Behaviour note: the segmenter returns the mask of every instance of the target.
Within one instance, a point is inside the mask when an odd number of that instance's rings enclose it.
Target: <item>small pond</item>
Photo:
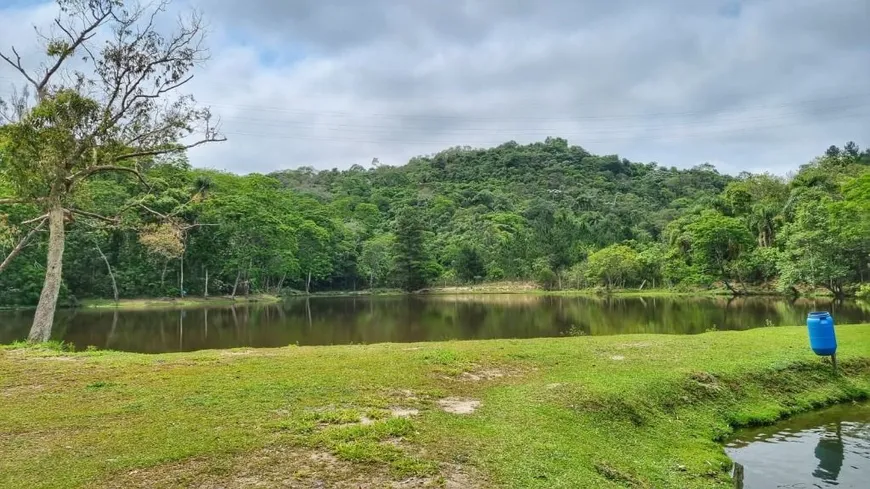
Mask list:
[[[736,481],[736,487],[748,489],[791,488],[824,488],[828,487],[865,489],[870,487],[870,403],[842,405],[794,417],[772,426],[738,431],[726,445],[726,451],[733,461],[743,466],[743,478]]]
[[[91,346],[116,350],[152,353],[243,347],[277,347],[291,344],[318,345],[510,338],[520,338],[647,333],[670,334],[696,334],[711,330],[742,330],[756,327],[805,324],[806,313],[812,310],[830,310],[839,324],[870,322],[870,306],[860,303],[804,300],[792,301],[774,298],[662,297],[604,298],[508,294],[486,295],[364,297],[322,297],[292,299],[280,304],[260,304],[172,309],[126,310],[102,309],[59,310],[55,320],[54,339],[66,341],[81,349]],[[32,319],[33,311],[0,311],[0,343],[8,343],[26,338]]]

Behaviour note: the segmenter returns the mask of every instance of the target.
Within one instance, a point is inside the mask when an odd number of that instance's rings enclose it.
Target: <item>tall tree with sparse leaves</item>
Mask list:
[[[221,139],[208,109],[199,108],[192,97],[175,95],[193,77],[192,70],[207,58],[202,20],[196,13],[180,21],[174,34],[164,37],[154,26],[168,6],[168,0],[143,6],[120,0],[58,0],[58,12],[51,30],[40,35],[45,41],[45,59],[38,70],[29,70],[16,49],[0,51],[0,58],[15,69],[28,87],[22,98],[2,103],[4,125],[0,169],[13,187],[11,197],[0,199],[0,204],[33,203],[42,211],[32,222],[48,224],[49,233],[45,279],[29,337],[32,342],[48,341],[61,284],[66,225],[78,216],[116,223],[120,217],[95,214],[76,206],[77,196],[88,180],[112,173],[130,175],[142,181],[142,190],[149,188],[140,170],[145,164],[184,152],[189,148]]]

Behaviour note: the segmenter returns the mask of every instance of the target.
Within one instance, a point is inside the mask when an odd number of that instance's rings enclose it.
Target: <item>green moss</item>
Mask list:
[[[730,487],[729,462],[718,442],[736,426],[770,423],[788,415],[870,395],[870,326],[838,326],[840,376],[833,375],[829,361],[814,356],[808,347],[804,327],[761,328],[743,332],[720,332],[691,336],[645,335],[382,345],[262,349],[242,356],[219,351],[148,355],[114,352],[71,352],[22,345],[0,349],[0,482],[0,487],[42,487],[117,486],[126,474],[147,469],[150,477],[171,472],[175,484],[207,474],[217,484],[232,487],[233,467],[260,467],[262,450],[288,449],[324,452],[363,471],[375,470],[401,481],[412,476],[448,480],[455,469],[480,476],[479,484],[516,488],[636,487],[679,488]],[[443,413],[436,402],[445,396],[481,401],[473,415]],[[420,414],[398,418],[391,409],[416,408]],[[452,375],[456,371],[481,375]]]

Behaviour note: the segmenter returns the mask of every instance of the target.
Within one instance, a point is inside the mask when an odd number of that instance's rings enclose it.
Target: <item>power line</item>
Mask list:
[[[225,123],[245,126],[307,129],[332,131],[342,133],[355,133],[376,134],[383,131],[391,134],[416,133],[423,131],[435,131],[443,133],[453,133],[501,134],[509,129],[488,127],[472,127],[466,126],[430,128],[404,124],[400,125],[355,124],[314,121],[230,117],[221,120]],[[694,120],[662,121],[658,120],[640,121],[633,124],[599,125],[587,132],[606,134],[633,131],[677,130],[684,128],[693,128],[701,124],[707,127],[719,127],[731,125],[743,125],[755,123],[763,123],[787,120],[805,115],[805,112],[793,111],[770,114],[755,114],[751,115],[741,114],[712,115],[706,120]],[[828,107],[812,115],[817,120],[827,115],[837,115],[859,111],[864,112],[870,107],[870,100],[868,103],[843,107]],[[512,128],[527,134],[548,134],[564,131],[565,127],[536,127],[526,128]],[[585,120],[577,119],[569,122],[579,123]]]
[[[568,121],[587,120],[591,121],[631,119],[649,117],[680,117],[705,116],[717,113],[709,111],[642,112],[631,114],[617,114],[598,116],[524,117],[494,116],[448,115],[444,114],[394,113],[333,111],[327,110],[307,110],[250,105],[240,105],[203,101],[203,104],[216,107],[243,109],[255,112],[269,112],[316,116],[362,117],[435,120],[440,119],[451,119],[467,121]],[[865,103],[870,102],[870,92],[864,93],[799,100],[788,103],[734,106],[735,109],[757,109],[755,110],[789,108],[805,106],[814,106],[821,103],[839,101],[843,104],[850,104],[863,99]],[[592,105],[578,105],[573,108],[593,107]],[[603,107],[599,105],[594,107]]]
[[[870,102],[870,92],[859,92],[845,95],[834,95],[773,104],[755,104],[737,105],[728,110],[710,111],[692,110],[688,111],[644,112],[629,114],[616,114],[589,116],[578,115],[530,117],[504,116],[480,116],[456,114],[377,112],[321,110],[310,110],[242,104],[230,104],[219,102],[202,101],[203,105],[212,107],[244,110],[253,113],[278,113],[314,117],[332,116],[346,118],[353,117],[358,118],[365,117],[381,119],[398,119],[404,122],[411,120],[460,120],[466,122],[551,122],[602,121],[612,121],[631,120],[641,118],[679,118],[708,117],[731,112],[738,109],[743,111],[760,110],[791,109],[800,107],[813,108],[824,103],[838,103],[842,105],[851,105]],[[606,104],[575,104],[571,109],[578,110],[586,108],[605,108]],[[517,110],[530,109],[534,106],[517,107]],[[233,86],[226,84],[212,84],[212,86]],[[10,79],[1,76],[0,79]]]
[[[294,134],[290,133],[282,134],[254,133],[239,131],[223,131],[224,135],[267,139],[336,142],[347,142],[376,144],[387,143],[416,144],[420,145],[437,144],[446,146],[481,145],[491,145],[495,141],[505,141],[531,135],[521,130],[514,132],[502,132],[500,136],[494,134],[485,140],[475,140],[457,141],[462,135],[457,135],[455,140],[418,140],[391,138],[383,138],[371,139],[340,136],[315,136]],[[808,125],[809,121],[793,121],[768,126],[719,128],[711,131],[706,130],[676,134],[615,134],[609,137],[603,137],[599,134],[597,139],[589,139],[590,135],[597,136],[588,132],[569,134],[562,132],[555,133],[550,135],[581,140],[581,144],[592,144],[619,141],[665,141],[686,138],[705,138],[721,136],[754,133],[765,130],[804,126]],[[831,121],[863,117],[867,115],[857,114],[842,114],[826,120]]]

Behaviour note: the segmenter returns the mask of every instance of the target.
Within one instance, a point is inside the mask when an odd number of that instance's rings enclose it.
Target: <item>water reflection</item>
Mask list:
[[[842,423],[838,421],[834,423],[835,429],[834,433],[825,432],[820,437],[814,451],[814,455],[819,462],[813,476],[824,481],[835,482],[837,481],[845,459],[842,432]]]
[[[726,450],[735,463],[735,486],[750,489],[779,487],[784,488],[815,487],[862,488],[867,487],[867,476],[870,472],[870,404],[850,404],[795,417],[771,427],[740,431],[726,446]]]
[[[55,337],[73,343],[78,349],[90,346],[140,352],[184,351],[245,346],[268,347],[292,344],[312,345],[476,339],[547,337],[569,335],[598,335],[644,333],[695,334],[711,330],[747,329],[752,327],[804,324],[807,311],[819,309],[831,310],[839,324],[870,321],[870,312],[857,303],[839,303],[752,298],[742,299],[714,298],[627,298],[609,299],[528,295],[468,295],[462,296],[312,298],[293,299],[283,304],[129,311],[103,310],[60,310],[56,318]],[[0,344],[26,338],[33,312],[0,312]]]

